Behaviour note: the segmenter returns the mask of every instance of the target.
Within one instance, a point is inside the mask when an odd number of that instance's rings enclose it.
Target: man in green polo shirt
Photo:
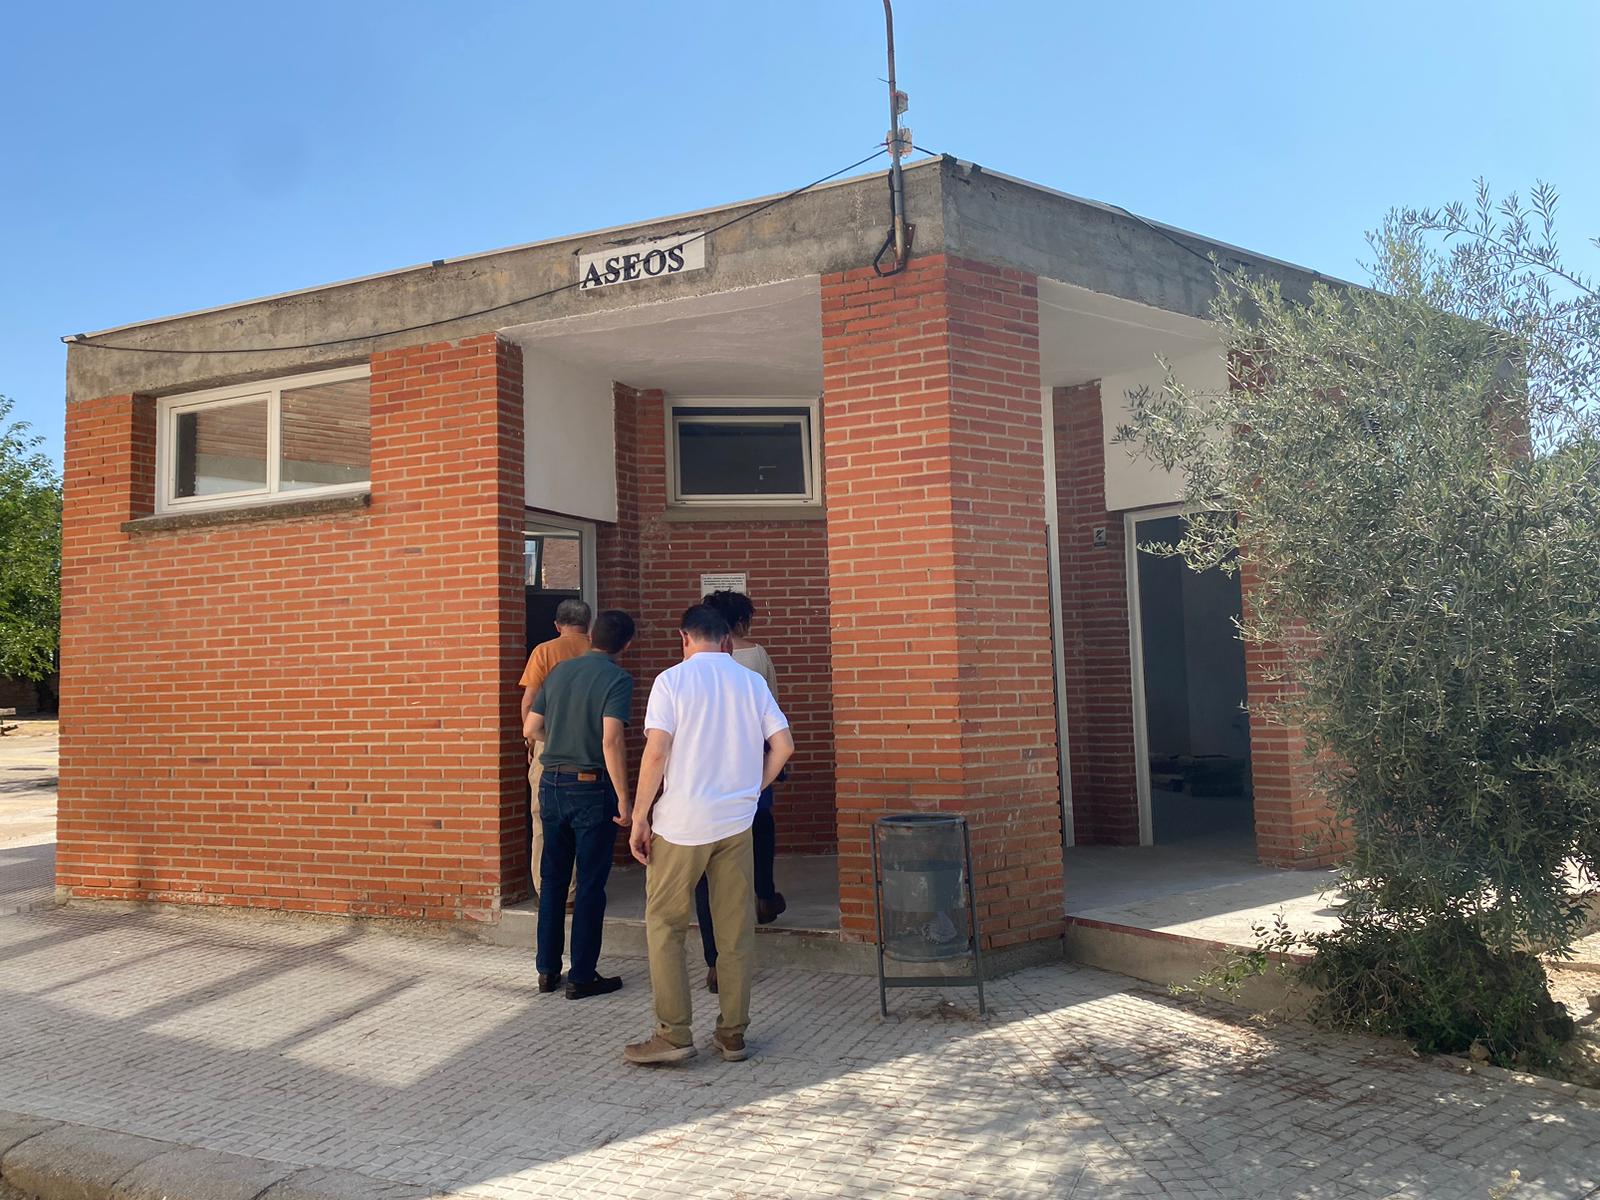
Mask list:
[[[635,624],[626,612],[606,610],[593,622],[590,651],[556,664],[534,698],[524,723],[524,737],[544,743],[539,791],[539,812],[545,841],[538,872],[540,897],[565,896],[576,865],[577,882],[572,921],[570,969],[564,994],[571,1000],[609,993],[621,988],[621,977],[602,977],[597,972],[613,847],[617,829],[632,824],[624,734],[632,704],[633,678],[614,661],[634,636]],[[566,912],[560,903],[542,903],[539,909],[536,958],[539,992],[548,993],[560,985],[566,934]]]

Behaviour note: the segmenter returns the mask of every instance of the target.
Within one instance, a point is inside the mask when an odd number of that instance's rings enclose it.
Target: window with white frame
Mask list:
[[[817,480],[818,408],[816,400],[696,400],[673,400],[668,407],[673,503],[689,505],[738,505],[815,504],[821,500]]]
[[[361,492],[370,486],[369,369],[355,367],[164,398],[158,404],[157,461],[160,511],[226,507],[285,499]]]

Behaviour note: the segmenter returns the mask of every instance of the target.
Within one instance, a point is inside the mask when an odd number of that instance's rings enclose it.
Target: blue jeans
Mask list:
[[[540,815],[544,837],[540,868],[536,961],[539,973],[552,974],[561,971],[566,935],[565,897],[576,865],[577,883],[572,922],[569,980],[578,984],[596,980],[606,902],[606,886],[612,863],[618,801],[609,778],[583,783],[570,773],[545,772],[540,781]]]

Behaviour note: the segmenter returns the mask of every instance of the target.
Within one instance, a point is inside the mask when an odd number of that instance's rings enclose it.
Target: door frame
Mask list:
[[[1139,548],[1137,527],[1140,522],[1187,515],[1189,506],[1179,503],[1123,511],[1126,581],[1128,592],[1132,717],[1139,827],[1139,846],[1153,846],[1153,825],[1147,712],[1146,705],[1138,560]]]
[[[597,526],[595,522],[578,518],[567,517],[525,507],[523,522],[523,534],[556,531],[576,532],[579,536],[580,562],[580,597],[597,611]]]

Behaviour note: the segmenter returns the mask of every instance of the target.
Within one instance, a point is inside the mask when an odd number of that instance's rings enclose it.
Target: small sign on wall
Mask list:
[[[742,572],[703,573],[700,578],[702,596],[718,591],[727,591],[746,592],[748,575]]]
[[[583,254],[578,257],[579,291],[590,291],[618,284],[675,275],[703,269],[706,264],[705,235],[700,232],[691,232]]]

